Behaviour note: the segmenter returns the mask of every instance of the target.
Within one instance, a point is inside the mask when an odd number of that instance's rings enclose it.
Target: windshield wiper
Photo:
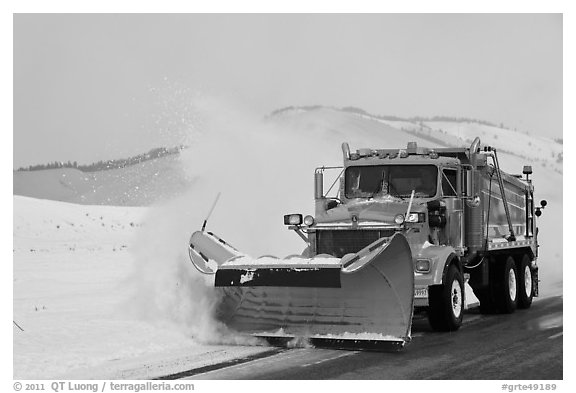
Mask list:
[[[389,182],[389,185],[390,195],[400,198],[403,201],[405,201],[404,197],[398,193],[395,187],[392,183],[393,182]]]
[[[383,176],[379,181],[375,190],[370,195],[368,198],[369,199],[373,199],[379,191],[381,191],[382,182],[383,180]]]

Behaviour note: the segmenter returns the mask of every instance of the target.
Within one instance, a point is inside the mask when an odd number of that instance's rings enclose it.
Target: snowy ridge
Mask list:
[[[503,126],[499,127],[480,122],[459,120],[450,121],[446,120],[433,120],[391,119],[367,113],[363,111],[353,112],[343,109],[318,107],[311,109],[296,108],[280,112],[274,116],[285,119],[295,115],[301,116],[305,113],[320,113],[324,112],[343,113],[349,116],[363,119],[372,122],[377,122],[394,129],[402,131],[407,134],[423,138],[427,141],[426,145],[436,144],[453,147],[469,146],[476,137],[480,137],[483,144],[497,147],[499,151],[509,153],[528,160],[540,162],[544,165],[562,174],[563,152],[563,145],[552,139],[533,135],[510,129]],[[393,147],[389,145],[385,147]]]
[[[85,172],[72,168],[67,168],[31,171],[19,171],[13,172],[13,184],[14,194],[44,199],[49,199],[89,205],[140,206],[149,205],[178,195],[189,185],[190,180],[183,171],[178,155],[170,155],[142,162],[123,168],[92,172]]]
[[[289,127],[306,138],[311,138],[310,132],[316,133],[311,139],[329,139],[334,152],[333,156],[338,159],[338,145],[347,140],[352,148],[367,147],[404,147],[407,141],[415,141],[422,146],[444,146],[458,147],[469,146],[477,135],[483,144],[496,147],[500,152],[512,154],[530,163],[535,163],[559,173],[563,172],[563,145],[549,138],[534,136],[522,132],[471,121],[391,120],[366,113],[357,113],[331,108],[316,107],[312,108],[296,108],[283,110],[267,118],[263,123],[272,128],[278,126]],[[55,169],[27,172],[13,172],[14,194],[26,196],[85,204],[128,206],[140,206],[153,204],[179,195],[195,181],[188,171],[182,167],[179,155],[170,155],[119,169],[86,173],[70,168]],[[186,155],[195,148],[191,142],[191,149],[183,149],[181,154]],[[238,133],[246,133],[245,129],[233,127]],[[257,142],[251,148],[258,149]]]

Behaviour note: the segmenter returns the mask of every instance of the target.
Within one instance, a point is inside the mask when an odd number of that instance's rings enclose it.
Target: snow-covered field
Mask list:
[[[144,279],[153,279],[153,272],[148,276],[138,269],[134,249],[139,247],[137,232],[142,231],[149,208],[78,205],[16,196],[14,202],[14,320],[24,331],[14,326],[14,379],[93,378],[151,378],[263,351],[265,347],[218,346],[205,344],[209,342],[229,342],[232,338],[194,334],[193,328],[200,329],[203,323],[191,321],[190,326],[184,326],[175,319],[167,318],[167,311],[159,311],[155,319],[153,314],[165,293],[155,290],[154,284],[134,281],[136,276]],[[142,293],[142,285],[155,295],[156,299],[138,298]],[[167,286],[163,292],[170,292],[178,283],[160,281]],[[194,274],[192,266],[188,263],[182,267]],[[166,272],[158,272],[158,277],[164,277]]]
[[[14,379],[55,378],[150,378],[269,350],[260,343],[236,336],[214,321],[211,312],[219,296],[188,261],[186,246],[189,235],[200,226],[217,193],[223,193],[207,227],[236,247],[254,256],[269,254],[283,256],[300,252],[305,243],[282,225],[282,215],[288,213],[313,213],[312,178],[315,166],[341,164],[341,142],[348,141],[353,149],[364,147],[401,147],[414,140],[420,145],[431,145],[427,141],[387,124],[352,114],[329,110],[289,112],[264,120],[208,100],[197,106],[202,126],[191,135],[189,146],[176,160],[168,164],[161,161],[147,166],[150,171],[164,168],[163,176],[156,176],[145,168],[132,168],[99,177],[97,191],[77,192],[75,183],[62,183],[61,173],[51,172],[47,181],[22,182],[26,188],[35,183],[46,189],[38,191],[60,201],[41,200],[20,196],[14,196],[14,320],[24,331],[14,325]],[[543,296],[562,294],[562,173],[538,160],[533,162],[537,199],[548,199],[549,204],[539,222],[541,245],[540,263]],[[120,203],[122,196],[133,191],[135,187],[146,190],[147,207],[105,206],[66,203],[61,200],[100,204]],[[516,155],[502,154],[499,159],[504,170],[519,173],[529,161]],[[171,186],[182,185],[180,194],[161,194],[163,177]],[[499,138],[501,151],[512,151],[507,138]],[[78,197],[95,194],[89,202]]]

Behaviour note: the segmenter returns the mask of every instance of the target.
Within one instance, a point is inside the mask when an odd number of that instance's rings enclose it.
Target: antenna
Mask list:
[[[203,232],[204,232],[207,222],[213,211],[220,197],[221,193],[222,192],[218,192],[218,193],[207,216],[203,223],[201,230]]]

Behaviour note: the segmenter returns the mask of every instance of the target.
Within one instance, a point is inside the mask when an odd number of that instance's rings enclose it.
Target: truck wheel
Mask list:
[[[506,258],[504,263],[499,264],[497,272],[497,279],[495,283],[495,296],[497,305],[500,312],[505,313],[513,313],[517,307],[518,281],[517,276],[518,278],[517,270],[513,258],[510,256]]]
[[[530,268],[531,260],[529,256],[525,254],[522,259],[518,268],[518,294],[517,307],[520,309],[526,309],[530,307],[532,303],[533,297],[532,273]]]
[[[462,324],[464,308],[464,288],[462,275],[455,265],[451,265],[448,270],[444,285],[429,286],[429,301],[428,316],[429,322],[432,328],[437,331],[453,331],[459,329]]]

